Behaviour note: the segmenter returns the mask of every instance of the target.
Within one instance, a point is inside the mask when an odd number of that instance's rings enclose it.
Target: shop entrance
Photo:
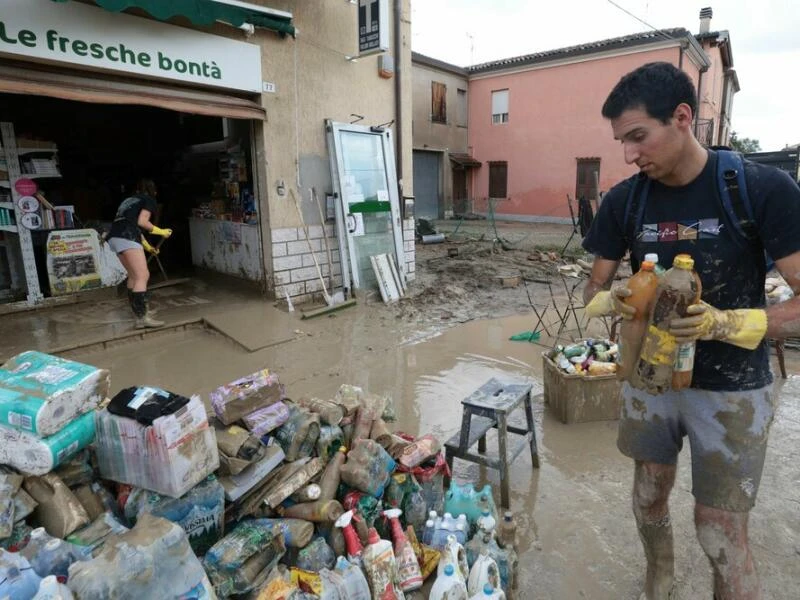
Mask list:
[[[154,222],[175,232],[164,244],[159,257],[170,278],[184,276],[199,267],[257,282],[264,282],[264,269],[252,155],[252,121],[195,115],[146,106],[96,104],[29,95],[0,94],[0,121],[14,124],[22,176],[33,180],[46,202],[35,211],[38,216],[25,226],[30,229],[40,287],[45,297],[64,293],[48,272],[48,237],[52,231],[83,229],[108,230],[119,204],[133,192],[138,178],[152,178],[158,187],[158,209]],[[0,174],[0,221],[6,227],[0,227],[0,301],[25,299],[24,277],[17,276],[22,268],[20,257],[14,246],[18,244],[14,211],[8,211],[11,181]],[[151,262],[151,280],[158,281],[162,274]],[[0,172],[6,167],[4,154],[0,158]],[[88,282],[87,287],[99,287],[99,282]]]

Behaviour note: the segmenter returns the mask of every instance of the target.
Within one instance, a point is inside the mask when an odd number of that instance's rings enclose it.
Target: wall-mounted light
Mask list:
[[[354,63],[358,62],[358,56],[355,56],[345,55],[345,60],[349,62]]]

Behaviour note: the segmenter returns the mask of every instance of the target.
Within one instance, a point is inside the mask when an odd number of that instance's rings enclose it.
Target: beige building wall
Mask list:
[[[334,270],[336,286],[342,284],[334,222],[321,223],[317,208],[311,202],[311,189],[315,189],[318,201],[324,204],[325,194],[333,191],[324,123],[326,119],[348,123],[363,117],[358,123],[365,126],[385,125],[391,129],[396,143],[400,141],[402,196],[412,194],[410,0],[389,0],[390,39],[388,55],[394,57],[395,73],[390,79],[379,76],[379,54],[348,61],[358,53],[358,5],[347,2],[310,2],[302,0],[249,0],[254,4],[292,13],[297,33],[295,38],[259,28],[248,40],[262,47],[262,79],[275,85],[275,93],[264,92],[260,100],[266,111],[266,122],[256,126],[257,166],[267,293],[279,298],[290,295],[296,303],[309,300],[322,289],[292,196],[300,202],[303,219],[310,229],[311,243],[327,284],[329,268]],[[413,221],[404,223],[406,234],[406,268],[413,279]],[[402,3],[401,33],[402,45],[401,57],[395,56],[395,1]],[[215,33],[244,40],[244,33],[228,27],[217,27]],[[397,114],[395,101],[398,72],[401,79],[401,115]],[[333,264],[328,264],[325,240],[333,253]]]
[[[453,166],[449,158],[449,153],[468,153],[468,79],[466,73],[461,74],[442,66],[434,66],[440,61],[430,61],[416,54],[412,59],[413,97],[413,149],[440,152],[441,194],[442,210],[445,216],[453,213]],[[446,85],[446,123],[432,121],[432,81]],[[463,117],[460,113],[458,94],[459,89],[463,91],[466,97],[466,104],[463,108]],[[469,175],[467,179],[469,185]]]

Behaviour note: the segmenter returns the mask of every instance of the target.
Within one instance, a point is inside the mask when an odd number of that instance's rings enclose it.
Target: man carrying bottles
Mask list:
[[[741,240],[719,195],[717,169],[718,153],[703,147],[694,136],[692,127],[697,108],[697,96],[689,76],[670,63],[648,63],[625,75],[612,90],[601,111],[610,121],[614,137],[622,143],[626,163],[637,166],[641,172],[608,191],[582,246],[596,257],[584,295],[588,316],[619,315],[630,320],[636,309],[624,303],[630,292],[624,285],[610,288],[622,257],[630,250],[632,267],[640,264],[646,253],[657,252],[661,265],[670,267],[676,254],[690,254],[702,284],[702,301],[686,308],[686,317],[670,321],[669,332],[677,343],[697,341],[691,388],[652,394],[624,382],[618,448],[634,460],[633,510],[648,565],[643,600],[666,600],[672,595],[674,583],[674,549],[668,501],[675,479],[678,455],[687,436],[691,445],[696,535],[713,568],[715,600],[761,599],[760,584],[747,538],[748,512],[754,505],[762,472],[769,428],[775,411],[767,339],[800,335],[800,189],[788,175],[774,168],[746,161],[742,162],[756,233],[755,239]],[[797,296],[786,302],[765,308],[766,251]],[[636,210],[629,210],[633,198]]]

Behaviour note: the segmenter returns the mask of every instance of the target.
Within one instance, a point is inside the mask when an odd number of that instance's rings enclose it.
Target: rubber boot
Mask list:
[[[135,328],[139,329],[148,328],[155,328],[164,326],[164,322],[156,320],[148,313],[146,299],[146,292],[132,292],[131,306],[136,318],[135,323]]]

